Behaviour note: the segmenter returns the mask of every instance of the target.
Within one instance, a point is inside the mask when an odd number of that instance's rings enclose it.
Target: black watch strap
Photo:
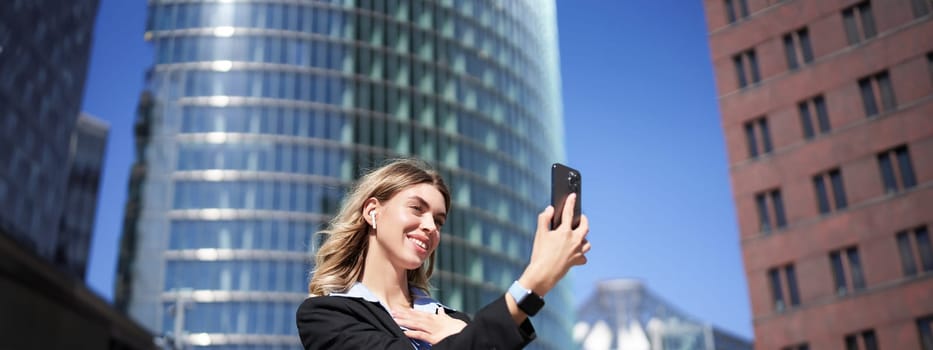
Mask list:
[[[545,304],[543,299],[532,291],[522,286],[516,280],[509,289],[509,293],[516,302],[517,306],[528,316],[535,316]]]

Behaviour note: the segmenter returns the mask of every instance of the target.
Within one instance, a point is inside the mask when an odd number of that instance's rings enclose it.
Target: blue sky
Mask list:
[[[661,297],[688,313],[747,338],[752,336],[749,301],[740,252],[734,207],[730,192],[724,139],[720,125],[702,3],[698,1],[666,0],[608,1],[602,0],[558,1],[558,18],[566,143],[568,164],[581,170],[584,178],[583,205],[591,223],[589,264],[573,270],[573,286],[578,303],[590,295],[596,282],[614,278],[638,278]],[[133,160],[132,122],[145,71],[152,63],[152,50],[144,40],[145,1],[102,0],[82,110],[110,122],[111,128],[87,283],[107,300],[112,299],[112,288],[130,165]]]

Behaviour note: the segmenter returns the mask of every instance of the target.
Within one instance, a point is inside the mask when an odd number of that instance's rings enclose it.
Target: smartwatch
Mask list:
[[[545,304],[543,299],[532,291],[520,285],[518,281],[514,281],[508,291],[509,293],[515,301],[519,309],[529,316],[534,316]]]

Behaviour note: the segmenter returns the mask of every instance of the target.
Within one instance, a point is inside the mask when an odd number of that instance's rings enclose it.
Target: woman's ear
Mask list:
[[[361,214],[364,220],[371,226],[375,229],[376,227],[376,218],[377,210],[380,206],[379,200],[374,197],[371,197],[365,201],[362,210]]]

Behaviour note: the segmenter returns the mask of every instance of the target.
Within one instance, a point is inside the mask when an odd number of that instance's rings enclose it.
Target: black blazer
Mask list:
[[[306,350],[317,349],[380,349],[413,350],[413,345],[390,315],[380,304],[367,301],[361,298],[334,296],[322,296],[307,298],[297,310],[297,325],[302,344]],[[520,326],[516,326],[508,311],[504,295],[480,310],[472,321],[466,314],[454,311],[447,313],[452,317],[463,320],[468,324],[460,333],[452,335],[433,345],[432,349],[521,349],[535,338],[535,331],[529,320],[525,320]]]

